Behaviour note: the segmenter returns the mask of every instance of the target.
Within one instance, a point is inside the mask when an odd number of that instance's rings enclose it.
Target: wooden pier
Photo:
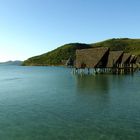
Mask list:
[[[104,74],[132,74],[138,70],[139,68],[138,67],[134,68],[135,67],[119,68],[121,67],[117,68],[75,68],[75,66],[72,70],[72,73],[75,74],[85,74],[89,75]]]

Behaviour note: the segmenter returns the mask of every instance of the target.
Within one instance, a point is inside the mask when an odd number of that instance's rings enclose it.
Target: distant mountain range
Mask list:
[[[15,60],[17,61],[12,61],[0,62],[0,65],[22,65],[23,61]]]
[[[140,39],[136,39],[122,38],[115,38],[107,40],[101,42],[89,44],[78,43],[74,43],[66,44],[54,50],[44,54],[30,58],[27,60],[23,62],[23,65],[31,66],[32,65],[40,66],[49,65],[64,65],[64,61],[65,63],[71,55],[71,57],[74,61],[76,57],[75,51],[76,53],[76,49],[82,49],[98,47],[106,47],[110,48],[110,50],[118,51],[123,50],[121,51],[132,53],[130,54],[140,55]]]

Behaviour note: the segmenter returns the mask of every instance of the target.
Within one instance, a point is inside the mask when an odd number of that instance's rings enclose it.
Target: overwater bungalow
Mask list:
[[[71,67],[74,65],[74,61],[71,56],[70,56],[68,60],[66,62],[66,66]]]
[[[140,56],[137,56],[136,62],[137,68],[138,66],[140,71]]]
[[[124,53],[122,59],[121,66],[122,68],[129,67],[130,67],[131,58],[131,54],[129,53]]]
[[[137,56],[133,55],[132,55],[130,60],[130,64],[136,64],[137,58]]]
[[[122,73],[134,72],[133,65],[136,63],[137,57],[132,55],[128,53],[124,53],[123,51],[110,51],[109,48],[106,48],[100,47],[98,48],[94,48],[86,49],[76,50],[76,62],[75,67],[77,71],[80,69],[88,69],[88,73],[90,73],[90,69],[94,69],[94,72],[97,72],[98,69],[100,73],[107,73],[109,72],[117,74]]]
[[[106,67],[107,60],[109,52],[109,49],[107,48],[91,48],[93,49],[88,49],[76,50],[76,68],[102,68]]]
[[[119,67],[119,66],[121,63],[124,52],[122,51],[110,51],[109,54],[107,63],[106,67],[108,68]]]
[[[134,62],[136,58],[135,55],[132,55],[130,59],[130,63],[133,63]]]
[[[140,56],[137,56],[136,63],[136,64],[140,64]]]

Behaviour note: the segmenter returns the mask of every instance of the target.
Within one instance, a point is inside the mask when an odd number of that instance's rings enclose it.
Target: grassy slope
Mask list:
[[[133,54],[140,55],[140,39],[132,39],[124,38],[122,39],[112,39],[97,43],[92,44],[88,44],[74,43],[64,45],[50,52],[43,54],[39,56],[37,56],[30,58],[23,63],[23,65],[62,65],[62,60],[66,60],[70,57],[68,56],[72,56],[73,59],[75,59],[75,50],[77,49],[81,49],[93,47],[108,47],[112,50],[122,50],[126,52],[129,52]]]
[[[102,47],[100,46],[104,47],[108,47],[112,50],[117,50],[115,51],[119,50],[123,50],[125,52],[129,52],[136,55],[140,55],[140,39],[132,39],[125,38],[121,39],[111,39],[101,42],[93,44],[91,45],[97,47]]]
[[[27,59],[29,60],[24,61],[23,65],[62,65],[62,60],[66,60],[71,56],[74,60],[75,58],[75,53],[76,49],[79,49],[90,48],[91,46],[87,44],[75,43],[70,43],[72,44],[67,44],[60,47],[50,52],[37,56]]]

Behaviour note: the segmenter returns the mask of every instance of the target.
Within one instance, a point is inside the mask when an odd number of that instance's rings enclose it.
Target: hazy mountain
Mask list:
[[[12,61],[0,62],[0,65],[22,65],[23,61],[15,60],[17,61]]]

